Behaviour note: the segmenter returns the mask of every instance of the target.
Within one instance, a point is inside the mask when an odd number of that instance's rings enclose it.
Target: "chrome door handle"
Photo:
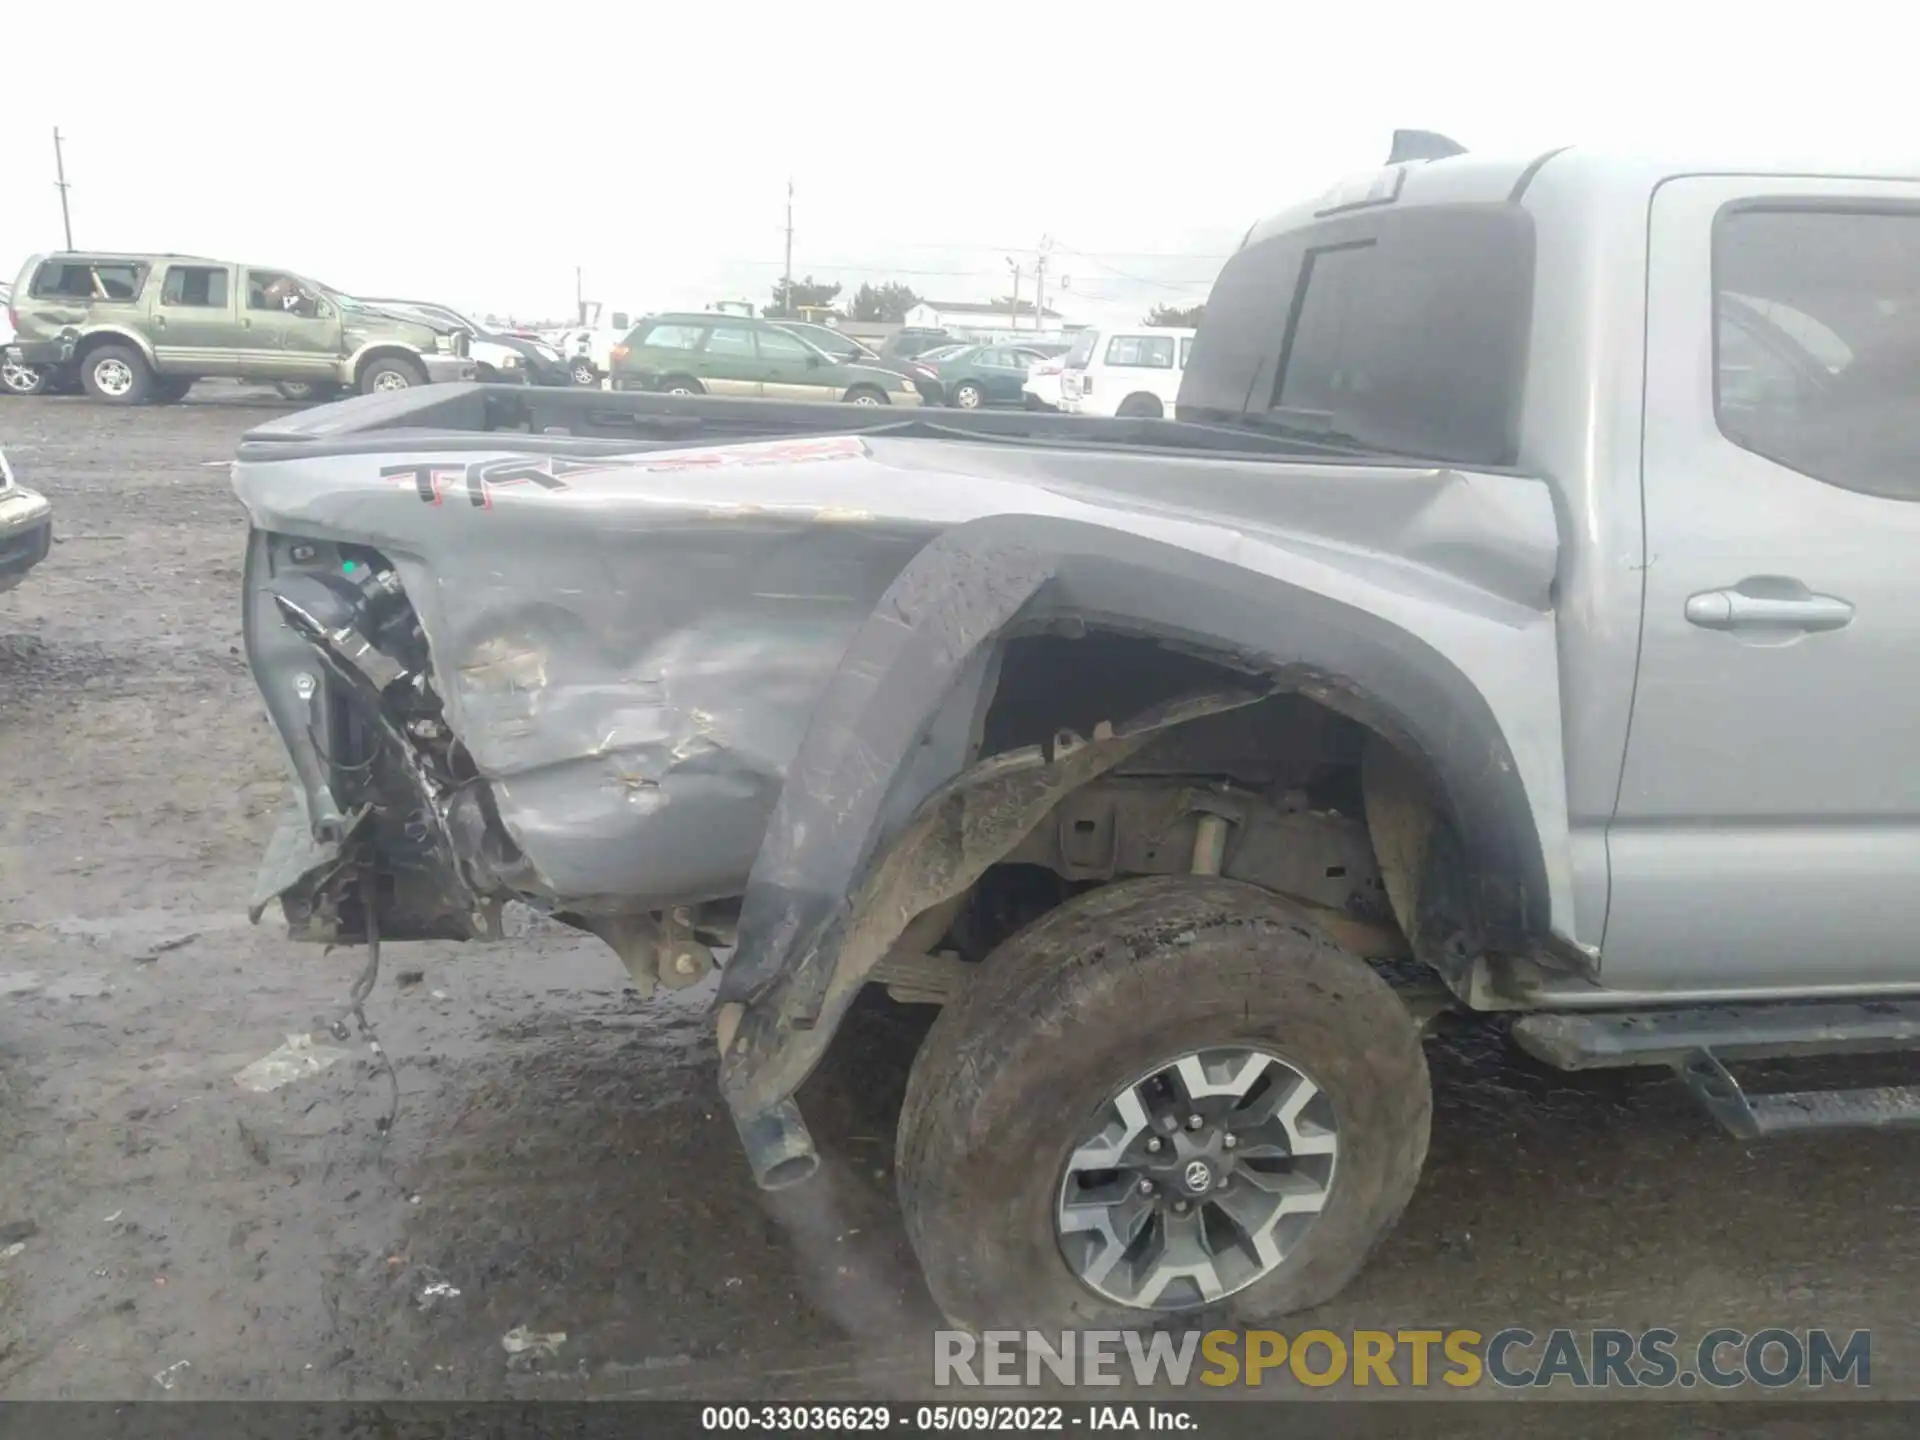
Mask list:
[[[1811,594],[1804,597],[1769,597],[1749,595],[1737,589],[1718,589],[1694,594],[1685,601],[1685,616],[1690,623],[1714,630],[1769,629],[1815,632],[1837,630],[1851,622],[1855,607],[1839,597]]]

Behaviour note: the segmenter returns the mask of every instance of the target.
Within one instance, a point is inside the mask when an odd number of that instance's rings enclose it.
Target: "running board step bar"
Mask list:
[[[1726,1061],[1920,1050],[1920,1000],[1826,1001],[1752,1006],[1715,1006],[1626,1012],[1528,1015],[1515,1022],[1513,1036],[1525,1052],[1564,1071],[1660,1065],[1672,1067],[1707,1112],[1735,1135],[1748,1138],[1839,1129],[1920,1125],[1920,1085],[1748,1095],[1726,1066]]]

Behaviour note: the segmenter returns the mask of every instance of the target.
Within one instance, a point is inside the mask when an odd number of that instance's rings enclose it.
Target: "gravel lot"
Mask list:
[[[22,479],[53,498],[59,542],[48,562],[0,605],[0,1253],[0,1391],[10,1398],[912,1394],[923,1385],[932,1317],[892,1209],[891,1125],[924,1011],[864,1006],[805,1100],[829,1167],[818,1185],[772,1199],[753,1190],[714,1090],[704,990],[641,1005],[601,946],[531,921],[503,947],[393,946],[369,1011],[399,1068],[399,1123],[379,1137],[389,1090],[365,1052],[268,1094],[247,1091],[235,1074],[341,1004],[361,956],[293,945],[243,915],[253,868],[283,793],[283,766],[239,652],[237,599],[244,525],[224,468],[238,435],[272,411],[266,400],[206,385],[189,404],[118,412],[80,400],[0,401],[0,438]],[[1872,1327],[1876,1392],[1919,1396],[1920,1152],[1900,1134],[1835,1136],[1751,1148],[1717,1133],[1661,1075],[1560,1078],[1510,1056],[1490,1029],[1462,1029],[1435,1048],[1438,1102],[1428,1178],[1399,1229],[1347,1296],[1289,1327],[1711,1325]],[[517,1330],[566,1337],[510,1355],[502,1339]]]

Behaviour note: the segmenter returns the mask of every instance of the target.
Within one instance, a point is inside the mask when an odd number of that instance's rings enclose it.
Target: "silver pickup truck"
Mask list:
[[[255,899],[314,942],[494,937],[510,900],[605,938],[644,987],[716,981],[721,1085],[761,1184],[802,1182],[817,1159],[794,1097],[863,985],[943,1007],[915,1061],[897,1137],[898,1194],[933,1296],[958,1324],[1145,1324],[1203,1308],[1242,1321],[1321,1302],[1347,1282],[1412,1194],[1427,1147],[1431,1097],[1421,1033],[1436,1004],[1510,1013],[1517,1043],[1554,1066],[1666,1065],[1737,1135],[1920,1119],[1920,1088],[1752,1092],[1750,1058],[1920,1048],[1920,760],[1913,661],[1920,603],[1920,177],[1627,161],[1573,149],[1501,162],[1438,146],[1253,226],[1210,296],[1173,419],[1109,421],[1016,413],[853,416],[836,407],[465,386],[363,398],[268,423],[243,441],[234,480],[252,523],[244,593],[247,652],[298,783]]]

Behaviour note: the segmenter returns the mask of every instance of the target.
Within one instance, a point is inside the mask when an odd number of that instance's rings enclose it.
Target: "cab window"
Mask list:
[[[1920,409],[1912,401],[1920,372],[1920,211],[1767,202],[1729,207],[1715,219],[1713,250],[1716,324],[1715,405],[1718,428],[1733,444],[1825,483],[1901,500],[1920,500]]]

